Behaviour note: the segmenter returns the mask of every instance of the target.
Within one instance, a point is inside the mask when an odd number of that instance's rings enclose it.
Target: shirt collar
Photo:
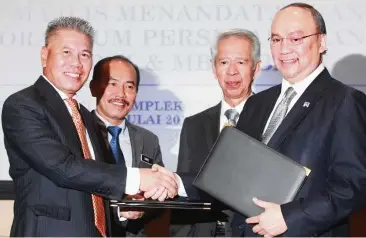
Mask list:
[[[97,111],[96,109],[95,112],[95,113],[100,120],[104,123],[106,127],[110,126],[114,126],[113,125],[102,117]],[[123,135],[126,129],[126,123],[125,121],[127,120],[123,120],[120,125],[118,125],[122,130]]]
[[[322,62],[314,71],[303,80],[300,81],[293,84],[290,84],[287,80],[283,79],[282,78],[281,93],[280,97],[281,96],[282,96],[289,87],[293,87],[297,94],[298,95],[302,95],[302,94],[306,89],[315,79],[325,68],[324,64]]]
[[[63,99],[61,100],[65,100],[69,98],[67,95],[68,94],[66,94],[56,87],[46,76],[42,74],[42,76],[56,91],[60,96]],[[77,94],[76,96],[75,94],[72,98],[76,100],[78,102]],[[78,105],[79,107],[79,102]]]
[[[242,111],[247,100],[247,99],[244,100],[233,108],[224,100],[224,97],[221,102],[221,109],[222,107],[221,111],[222,113],[226,113],[224,112],[229,109],[234,109],[240,114]],[[250,96],[254,94],[252,92]]]

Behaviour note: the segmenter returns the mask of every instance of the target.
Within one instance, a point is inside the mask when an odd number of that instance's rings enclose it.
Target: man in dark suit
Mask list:
[[[96,110],[92,112],[95,124],[99,129],[99,137],[106,153],[104,157],[107,163],[118,164],[124,163],[128,167],[150,168],[154,163],[164,167],[158,138],[155,134],[141,127],[131,124],[126,118],[127,114],[131,111],[135,102],[138,90],[140,79],[139,68],[127,58],[119,55],[101,59],[94,67],[93,77],[90,83],[90,89],[93,96],[96,97],[97,103]],[[126,236],[143,235],[144,223],[152,219],[153,215],[157,215],[156,211],[151,211],[143,217],[143,212],[133,211],[121,211],[117,208],[111,208],[111,231],[110,235],[119,237]],[[114,154],[112,148],[113,144],[113,129],[119,130],[118,141],[118,147],[121,151],[120,156]],[[141,199],[141,196],[129,196],[130,199]]]
[[[193,180],[197,174],[219,134],[222,128],[227,125],[235,126],[236,123],[247,99],[252,93],[251,85],[254,79],[258,74],[260,70],[260,45],[259,40],[255,34],[247,30],[239,29],[235,29],[221,34],[217,37],[216,44],[211,49],[213,71],[222,90],[223,96],[222,101],[215,106],[189,117],[184,120],[181,135],[178,161],[177,174],[181,177],[184,187],[180,187],[179,195],[183,195],[192,198],[211,199],[202,194],[198,194],[198,192],[192,185]],[[230,230],[230,212],[221,213],[222,206],[218,204],[214,212],[187,212],[185,211],[173,212],[172,227],[172,236],[219,236],[219,227],[226,229],[226,235],[230,235],[229,228]]]
[[[8,154],[10,165],[10,175],[14,181],[15,191],[14,217],[10,236],[106,236],[106,228],[107,224],[102,197],[109,199],[120,199],[127,194],[133,195],[139,191],[154,191],[163,186],[168,189],[171,197],[175,196],[177,187],[174,178],[169,178],[165,174],[154,172],[150,169],[130,169],[123,165],[109,164],[102,162],[103,154],[99,145],[95,127],[90,114],[85,107],[75,101],[76,94],[86,81],[92,66],[93,29],[87,21],[74,17],[61,17],[50,22],[46,30],[45,45],[41,51],[41,60],[43,68],[43,75],[31,86],[13,94],[4,102],[2,114],[2,123],[4,134],[5,147]]]
[[[264,212],[257,216],[245,219],[237,215],[241,225],[235,228],[241,228],[244,236],[253,236],[257,234],[267,237],[280,236],[348,236],[347,221],[352,212],[365,204],[366,191],[365,187],[366,175],[366,149],[365,145],[366,133],[366,96],[361,92],[345,85],[330,76],[329,72],[322,63],[322,55],[326,50],[326,29],[324,21],[320,13],[310,5],[301,3],[294,3],[283,8],[276,14],[272,23],[270,42],[272,55],[276,66],[283,76],[282,84],[268,89],[249,98],[239,120],[237,128],[297,162],[311,170],[309,177],[293,201],[282,205],[264,201],[254,198],[253,202],[264,209]]]

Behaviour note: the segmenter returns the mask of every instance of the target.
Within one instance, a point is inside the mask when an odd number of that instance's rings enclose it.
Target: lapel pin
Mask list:
[[[307,109],[310,105],[310,102],[304,102],[303,107],[307,107]]]

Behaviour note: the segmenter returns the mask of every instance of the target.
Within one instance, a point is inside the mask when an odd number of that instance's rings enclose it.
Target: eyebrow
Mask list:
[[[93,55],[91,50],[83,50],[83,52],[86,52],[90,54],[91,55]]]
[[[135,85],[135,82],[133,81],[128,81],[125,83],[130,83],[134,85]]]
[[[300,30],[296,31],[294,31],[289,33],[289,34],[286,35],[289,36],[297,34],[304,34],[304,31]],[[282,37],[282,35],[277,33],[271,33],[271,37],[275,36]]]
[[[280,34],[276,33],[271,33],[271,37],[276,36],[282,36]]]
[[[68,49],[75,50],[75,48],[68,45],[64,45],[63,48],[63,49],[67,48]],[[88,49],[84,49],[83,51],[82,49],[82,52],[86,52],[90,54],[91,55],[92,55],[92,51]]]
[[[238,60],[249,61],[249,59],[245,57],[235,57],[234,60]],[[222,58],[218,58],[218,60],[230,59],[231,61],[231,58],[229,57],[220,57]]]
[[[118,83],[119,80],[115,78],[111,77],[109,77],[109,81],[113,80],[111,81],[117,81]],[[130,83],[135,85],[135,82],[130,80],[125,83]]]

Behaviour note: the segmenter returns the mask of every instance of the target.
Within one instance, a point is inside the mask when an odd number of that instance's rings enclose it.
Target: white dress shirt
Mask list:
[[[273,115],[275,109],[279,103],[283,98],[286,91],[289,87],[293,87],[296,93],[295,97],[292,99],[290,103],[287,111],[286,116],[288,113],[307,88],[315,79],[325,68],[323,64],[321,63],[314,71],[303,80],[292,84],[287,81],[288,80],[282,79],[281,88],[281,92],[271,113],[266,123],[266,125],[262,133],[266,130]]]
[[[135,168],[127,167],[127,175],[125,193],[128,194],[133,195],[137,193],[138,193],[140,184],[140,173],[138,169],[139,168]],[[63,100],[70,114],[71,115],[72,115],[72,111],[70,107],[66,101],[65,101],[68,97],[66,94],[54,86],[52,82],[47,79],[44,75],[42,75],[58,93]],[[95,160],[95,155],[87,129],[86,127],[86,134],[87,142],[92,159]],[[76,95],[72,98],[76,100]]]

